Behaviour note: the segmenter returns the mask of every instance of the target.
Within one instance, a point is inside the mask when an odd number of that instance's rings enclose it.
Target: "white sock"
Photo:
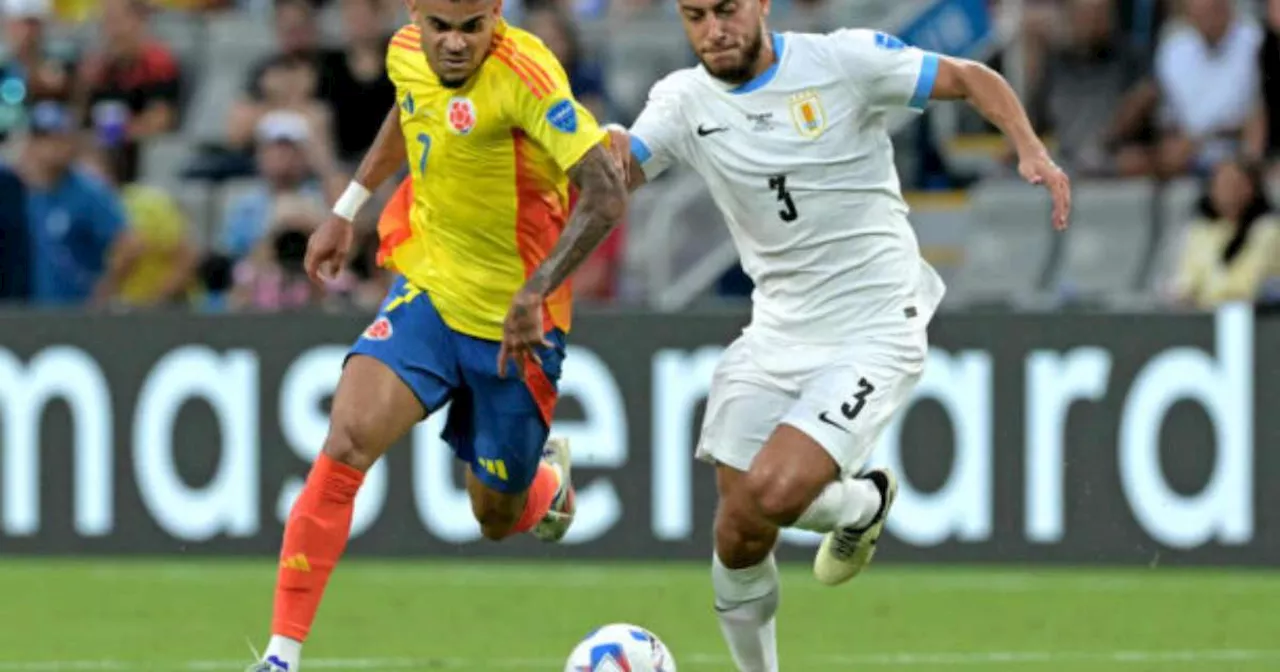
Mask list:
[[[861,528],[870,525],[881,505],[882,498],[879,490],[871,480],[863,478],[845,478],[829,484],[800,516],[792,526],[796,528],[817,532],[828,532],[849,527]]]
[[[277,665],[283,664],[289,672],[297,672],[299,668],[303,642],[273,634],[263,655],[263,660],[267,661],[274,657]]]
[[[778,672],[775,616],[779,601],[779,582],[777,566],[772,553],[760,565],[737,570],[726,568],[717,555],[713,554],[712,580],[715,594],[715,607],[722,633],[740,672]]]

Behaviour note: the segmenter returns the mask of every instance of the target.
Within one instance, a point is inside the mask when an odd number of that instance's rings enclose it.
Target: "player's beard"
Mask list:
[[[762,49],[764,31],[761,25],[745,46],[742,53],[743,58],[737,66],[718,70],[713,69],[706,60],[702,60],[703,66],[713,77],[731,84],[742,84],[751,80],[753,76],[753,70]]]

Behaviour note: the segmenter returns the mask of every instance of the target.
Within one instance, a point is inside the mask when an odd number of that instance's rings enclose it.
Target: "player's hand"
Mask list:
[[[630,136],[625,128],[616,124],[605,126],[610,138],[609,153],[613,159],[615,165],[624,176],[629,175],[631,159],[630,144]]]
[[[543,330],[543,296],[529,289],[521,289],[515,296],[504,322],[503,339],[499,352],[497,365],[499,377],[506,377],[508,361],[513,361],[521,379],[525,379],[525,368],[529,360],[540,366],[541,360],[537,353],[537,348],[547,348],[553,345],[546,340]]]
[[[1018,171],[1030,184],[1044,186],[1049,190],[1053,204],[1052,220],[1055,229],[1061,231],[1067,229],[1071,207],[1071,188],[1069,178],[1055,163],[1046,152],[1041,152],[1032,157],[1020,159]]]
[[[310,279],[317,284],[336,279],[347,260],[348,254],[353,242],[354,235],[352,223],[333,214],[310,236],[304,262],[305,269]]]

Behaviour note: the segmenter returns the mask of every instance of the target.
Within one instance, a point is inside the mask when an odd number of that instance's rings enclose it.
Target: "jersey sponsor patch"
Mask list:
[[[576,132],[578,125],[576,110],[572,101],[567,99],[561,99],[550,107],[546,114],[547,121],[555,128],[564,133],[571,134]]]
[[[365,339],[376,341],[385,341],[391,338],[393,331],[390,320],[384,316],[380,316],[371,323],[362,334]]]
[[[906,48],[906,44],[900,39],[895,36],[880,32],[875,33],[875,45],[880,48],[888,50],[898,50]]]
[[[447,109],[448,122],[453,131],[461,135],[466,135],[474,128],[476,121],[475,107],[468,97],[455,97],[450,99]]]

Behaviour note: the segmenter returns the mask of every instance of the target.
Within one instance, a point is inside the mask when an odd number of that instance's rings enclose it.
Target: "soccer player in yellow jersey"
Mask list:
[[[408,163],[413,184],[408,219],[380,227],[386,254],[400,275],[377,316],[350,350],[334,397],[329,434],[285,525],[270,642],[254,672],[298,672],[301,654],[328,579],[346,546],[356,494],[368,469],[393,444],[427,416],[451,401],[444,435],[458,458],[470,464],[466,485],[483,536],[496,541],[526,531],[547,542],[562,539],[574,515],[568,446],[561,440],[547,440],[570,320],[568,277],[624,215],[627,197],[622,175],[608,152],[607,134],[571,94],[563,68],[537,38],[502,21],[500,0],[406,0],[414,22],[393,37],[386,61],[398,98],[333,217],[312,236],[305,264],[314,279],[334,274],[345,261],[352,241],[351,220],[372,191]],[[576,189],[576,204],[570,215],[569,188]]]

